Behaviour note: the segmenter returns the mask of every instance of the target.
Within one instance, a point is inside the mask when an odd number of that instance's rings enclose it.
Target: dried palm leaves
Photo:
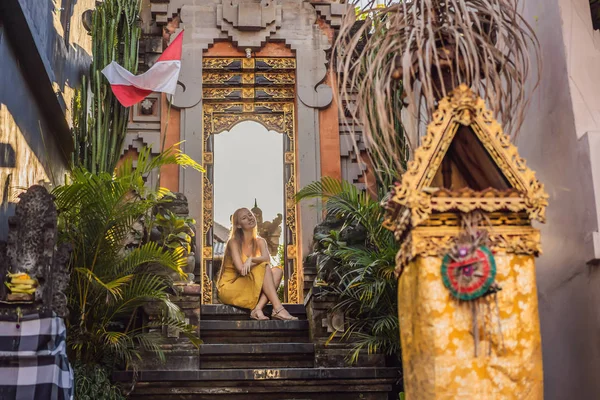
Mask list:
[[[506,133],[515,137],[522,122],[530,97],[538,82],[540,69],[539,44],[531,27],[517,11],[517,0],[387,0],[384,7],[375,7],[376,0],[367,0],[368,5],[357,15],[347,15],[340,29],[335,51],[337,57],[342,104],[354,102],[355,108],[352,113],[353,122],[362,126],[365,139],[377,160],[390,160],[387,166],[401,172],[404,168],[406,155],[399,146],[399,116],[403,101],[415,104],[424,103],[423,109],[429,121],[439,99],[447,94],[460,83],[466,83],[484,98],[497,119],[502,122]],[[537,74],[532,74],[530,56],[537,58]]]

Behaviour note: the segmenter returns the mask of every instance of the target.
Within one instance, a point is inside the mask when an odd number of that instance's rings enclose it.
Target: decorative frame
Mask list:
[[[425,222],[433,212],[445,212],[451,210],[456,210],[466,213],[477,210],[491,212],[505,210],[516,212],[525,211],[531,220],[545,221],[545,209],[548,203],[548,196],[543,186],[535,176],[535,172],[528,168],[525,161],[519,155],[517,149],[503,132],[502,128],[485,105],[485,101],[464,84],[454,90],[452,94],[441,100],[419,148],[415,151],[413,160],[409,162],[400,184],[395,187],[387,205],[388,213],[384,226],[389,229],[395,231],[398,238],[406,232],[409,226],[415,227]],[[468,189],[456,192],[437,188],[429,188],[460,125],[469,126],[480,141],[513,188],[507,191],[489,190],[479,192]]]
[[[295,199],[297,180],[295,122],[295,70],[295,58],[273,59],[203,58],[204,95],[203,114],[203,144],[202,153],[203,163],[206,170],[202,180],[203,201],[200,225],[202,229],[202,247],[201,277],[203,293],[202,304],[213,304],[216,299],[213,262],[213,236],[212,232],[214,209],[214,135],[227,131],[237,124],[244,121],[256,121],[269,130],[278,132],[284,135],[284,147],[283,151],[285,204],[284,215],[284,260],[283,264],[287,303],[298,303],[302,300],[299,270],[300,266],[299,253],[297,249],[298,238],[297,207]],[[269,85],[268,92],[257,85]],[[240,93],[242,96],[230,96],[234,92]],[[261,71],[254,73],[255,68]]]

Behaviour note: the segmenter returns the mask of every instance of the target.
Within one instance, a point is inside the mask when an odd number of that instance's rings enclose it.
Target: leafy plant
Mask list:
[[[129,115],[129,109],[122,106],[113,94],[109,84],[100,71],[114,60],[129,71],[137,74],[139,40],[141,33],[140,19],[141,0],[105,0],[97,5],[93,12],[91,33],[93,58],[89,73],[89,80],[87,74],[82,77],[82,89],[78,91],[73,103],[73,133],[75,150],[73,154],[73,166],[77,168],[85,168],[92,173],[113,172],[119,160],[126,132]]]
[[[312,198],[322,198],[328,213],[345,222],[340,232],[334,231],[316,236],[320,252],[319,275],[328,285],[326,290],[337,295],[340,299],[334,307],[344,312],[349,322],[342,339],[352,340],[353,350],[350,356],[351,363],[357,361],[360,351],[366,349],[370,353],[378,352],[390,355],[399,353],[400,348],[397,312],[397,286],[394,274],[397,247],[392,233],[382,227],[384,210],[378,202],[346,181],[341,182],[325,176],[321,181],[313,182],[301,190],[297,195],[297,200]],[[351,241],[353,234],[359,237]]]
[[[190,253],[191,249],[191,243],[194,233],[192,227],[195,223],[194,218],[176,216],[171,210],[163,210],[155,216],[154,225],[157,227],[161,234],[159,242],[163,246],[170,249],[175,250],[182,248],[184,249],[186,255]]]
[[[169,191],[165,189],[153,190],[145,186],[145,178],[154,169],[171,163],[202,170],[201,166],[177,150],[171,148],[151,159],[150,148],[140,151],[135,170],[131,160],[126,160],[114,175],[107,173],[94,174],[82,168],[72,170],[69,183],[53,190],[59,212],[60,240],[73,246],[71,265],[72,273],[68,293],[70,315],[67,321],[69,358],[88,366],[97,363],[135,368],[141,358],[139,350],[154,351],[162,358],[157,337],[147,332],[150,328],[164,326],[178,329],[195,343],[194,327],[184,323],[180,310],[170,299],[172,281],[161,271],[170,270],[183,274],[181,268],[187,263],[183,248],[171,250],[153,242],[141,241],[132,247],[132,232],[139,222],[152,218],[152,209],[169,199]],[[162,307],[163,315],[160,321],[142,322],[137,318],[139,309],[149,302],[155,302]]]
[[[98,365],[83,365],[77,362],[74,366],[75,384],[75,398],[79,400],[123,400],[127,399],[122,394],[119,387],[111,383],[109,377],[110,375],[107,369]]]

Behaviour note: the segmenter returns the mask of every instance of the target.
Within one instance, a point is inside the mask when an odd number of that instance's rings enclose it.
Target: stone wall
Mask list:
[[[86,72],[91,59],[91,37],[84,28],[82,22],[82,13],[87,10],[95,8],[95,0],[49,0],[41,2],[37,0],[18,0],[26,19],[40,56],[43,62],[58,100],[62,105],[66,115],[67,121],[71,121],[70,109],[75,90],[79,84],[81,75]],[[68,24],[62,22],[68,20]]]
[[[517,142],[521,154],[545,185],[550,197],[546,224],[541,226],[543,253],[537,264],[538,291],[544,366],[545,399],[581,399],[596,398],[600,390],[600,381],[595,377],[600,365],[600,272],[595,265],[600,253],[594,245],[598,230],[597,204],[600,199],[600,167],[598,163],[600,122],[600,78],[600,36],[592,27],[588,0],[522,0],[525,16],[539,38],[542,50],[543,70],[541,84],[534,97]]]

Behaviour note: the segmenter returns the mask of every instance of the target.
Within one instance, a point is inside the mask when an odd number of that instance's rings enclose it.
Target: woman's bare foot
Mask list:
[[[263,309],[258,309],[254,308],[250,313],[250,318],[253,319],[261,321],[262,320],[268,320],[270,319],[266,316],[264,314],[262,310]]]

